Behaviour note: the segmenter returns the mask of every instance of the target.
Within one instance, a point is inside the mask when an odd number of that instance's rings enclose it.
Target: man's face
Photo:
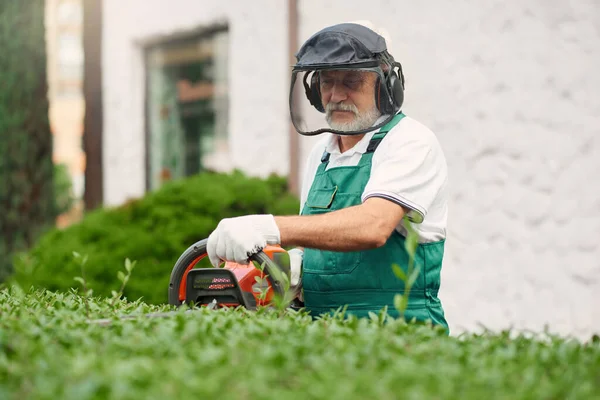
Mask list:
[[[361,130],[372,126],[380,115],[380,113],[375,104],[375,85],[377,76],[374,72],[345,70],[337,70],[333,71],[320,71],[320,87],[322,102],[325,108],[327,121],[333,129],[344,131]]]

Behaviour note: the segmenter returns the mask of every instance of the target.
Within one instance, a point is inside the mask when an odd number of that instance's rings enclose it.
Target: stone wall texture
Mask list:
[[[563,2],[543,0],[505,2],[496,0],[415,2],[411,1],[299,0],[300,42],[328,24],[367,20],[386,31],[391,52],[403,65],[407,83],[404,112],[430,126],[438,136],[447,156],[451,180],[448,240],[441,295],[453,333],[481,328],[542,330],[547,324],[552,332],[586,338],[600,329],[600,228],[600,138],[600,73],[600,8],[596,0]],[[288,94],[289,70],[286,3],[280,0],[224,1],[105,0],[105,17],[103,37],[105,202],[112,205],[143,195],[145,178],[143,45],[156,38],[189,31],[218,22],[230,24],[230,125],[226,168],[238,167],[254,175],[288,174]],[[301,137],[302,160],[316,138]]]

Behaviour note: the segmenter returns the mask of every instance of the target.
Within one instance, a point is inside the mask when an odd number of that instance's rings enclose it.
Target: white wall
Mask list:
[[[142,51],[144,44],[161,37],[189,32],[218,23],[229,23],[230,61],[230,150],[224,156],[231,167],[238,167],[251,174],[265,175],[271,172],[287,175],[289,159],[287,144],[288,126],[287,92],[288,88],[287,9],[284,2],[277,0],[265,0],[250,2],[242,0],[212,1],[179,0],[175,2],[163,0],[104,0],[103,65],[104,125],[104,168],[105,204],[112,205],[143,195],[145,188],[144,102],[144,73]],[[265,168],[265,159],[270,163]]]
[[[330,0],[326,6],[318,0],[301,0],[302,40],[324,26],[344,21],[367,19],[385,28],[392,38],[391,51],[403,64],[407,82],[405,112],[427,124],[437,133],[448,158],[451,186],[448,245],[441,294],[451,326],[457,332],[464,328],[475,329],[478,322],[492,329],[510,327],[541,330],[547,322],[554,331],[586,337],[600,330],[600,213],[600,183],[597,175],[600,170],[600,76],[597,71],[600,67],[600,9],[595,1],[550,2],[542,0],[506,1],[446,1],[422,2],[371,0],[368,10],[360,0]]]
[[[392,39],[390,50],[403,65],[407,80],[405,112],[430,126],[438,135],[448,158],[451,177],[449,235],[441,294],[453,332],[478,328],[478,322],[494,330],[509,327],[540,330],[548,323],[553,331],[585,338],[600,330],[600,302],[594,294],[600,291],[600,191],[596,174],[600,169],[600,116],[599,77],[600,11],[594,1],[548,2],[543,0],[456,2],[369,1],[343,0],[300,0],[301,41],[328,24],[367,19],[387,29]],[[104,60],[106,203],[115,204],[143,192],[143,75],[138,40],[188,29],[219,19],[231,22],[231,151],[237,165],[254,174],[287,173],[288,85],[285,2],[279,0],[244,2],[133,0],[105,0]],[[317,138],[302,137],[303,155]]]

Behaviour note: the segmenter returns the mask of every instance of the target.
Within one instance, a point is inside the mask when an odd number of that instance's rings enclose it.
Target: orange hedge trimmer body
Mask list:
[[[177,306],[185,304],[197,307],[221,308],[226,307],[237,307],[241,306],[253,310],[258,306],[268,306],[272,304],[275,295],[284,296],[284,283],[276,278],[282,274],[287,274],[273,259],[275,253],[282,253],[286,251],[278,246],[268,246],[257,254],[251,257],[249,264],[239,264],[227,261],[222,268],[198,268],[198,263],[207,256],[206,249],[207,239],[203,239],[190,247],[179,257],[172,270],[169,284],[168,295],[169,304]],[[174,315],[174,312],[143,314],[148,318],[164,318]],[[94,324],[109,325],[113,319],[107,318],[89,321]],[[303,302],[296,298],[288,306],[298,309],[303,307]],[[134,319],[140,317],[133,315],[121,316],[120,319]],[[263,268],[257,268],[254,263],[258,263]]]
[[[222,268],[195,268],[200,261],[206,257],[206,238],[187,249],[181,256],[173,268],[169,289],[169,303],[173,305],[192,304],[196,306],[210,306],[214,308],[243,306],[249,309],[254,309],[258,306],[268,306],[276,293],[283,294],[282,282],[276,281],[272,273],[274,268],[282,269],[273,260],[274,254],[286,252],[283,248],[276,246],[268,246],[261,252],[251,259],[249,264],[240,264],[232,262],[226,262]],[[257,268],[252,261],[265,265],[263,270]]]

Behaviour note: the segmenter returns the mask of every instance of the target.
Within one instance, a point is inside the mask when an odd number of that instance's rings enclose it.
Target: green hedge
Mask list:
[[[111,299],[95,297],[87,300],[72,293],[23,293],[16,290],[3,290],[0,296],[0,399],[215,399],[224,400],[247,399],[326,399],[330,400],[397,399],[503,399],[597,399],[600,392],[600,341],[597,336],[585,343],[551,335],[527,336],[511,332],[468,334],[458,338],[418,325],[408,325],[398,319],[388,321],[329,318],[313,321],[301,313],[288,312],[283,315],[263,309],[253,313],[243,309],[182,311],[163,318],[144,318],[141,313],[166,311],[164,306],[150,306],[140,302],[117,302],[113,308]],[[138,315],[132,319],[117,319],[119,314]],[[88,321],[108,319],[111,325]]]
[[[264,180],[246,176],[240,171],[228,174],[206,172],[190,178],[169,182],[160,189],[116,208],[106,208],[92,211],[79,223],[62,230],[56,229],[43,236],[29,252],[18,257],[15,261],[15,272],[11,280],[26,288],[32,286],[56,290],[66,290],[79,285],[73,278],[82,275],[81,265],[73,255],[73,251],[88,258],[83,270],[84,276],[96,295],[109,295],[118,283],[117,272],[124,269],[124,263],[127,258],[137,262],[124,294],[129,300],[142,298],[146,302],[155,304],[167,302],[167,288],[172,267],[182,252],[193,243],[208,236],[222,218],[256,213],[297,214],[299,205],[297,197],[287,192],[287,184],[284,178],[274,176]]]

